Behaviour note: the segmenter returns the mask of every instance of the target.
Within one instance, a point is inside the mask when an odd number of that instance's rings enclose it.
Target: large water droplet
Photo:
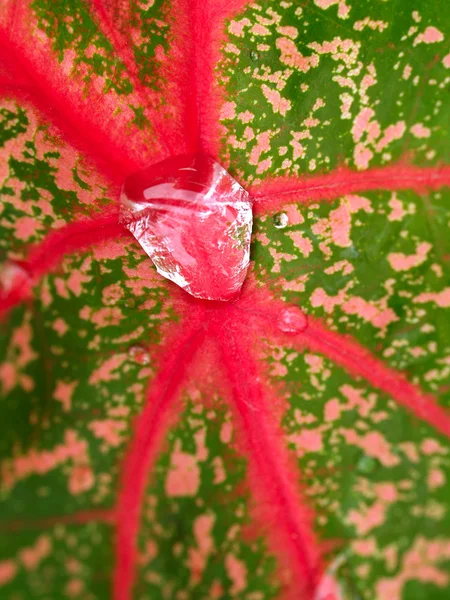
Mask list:
[[[250,55],[251,60],[253,61],[257,61],[259,58],[259,53],[255,50],[251,50]]]
[[[287,333],[299,333],[305,330],[308,326],[308,322],[306,314],[299,308],[294,306],[290,306],[283,310],[278,317],[277,324],[280,330]]]
[[[274,226],[279,229],[285,228],[288,224],[289,222],[289,218],[286,212],[280,212],[276,214],[275,214],[272,219]]]
[[[207,156],[197,154],[177,156],[152,166],[127,178],[122,189],[121,198],[121,219],[153,261],[159,273],[198,298],[213,300],[230,300],[238,294],[245,279],[249,262],[250,244],[252,225],[252,203],[249,195],[229,174],[223,167]]]
[[[148,350],[146,347],[139,344],[137,344],[130,347],[128,351],[129,357],[135,362],[141,365],[146,365],[150,364],[150,355]]]

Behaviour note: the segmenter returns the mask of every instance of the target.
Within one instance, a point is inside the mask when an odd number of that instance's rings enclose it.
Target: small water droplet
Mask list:
[[[128,353],[131,359],[135,362],[141,365],[146,365],[150,364],[150,355],[148,350],[146,347],[139,344],[137,344],[130,347]]]
[[[250,53],[250,58],[252,61],[256,61],[258,60],[260,55],[259,54],[257,51],[253,50]]]
[[[359,460],[357,464],[357,468],[359,472],[368,474],[373,472],[377,466],[377,462],[375,458],[365,455],[359,459]]]
[[[292,306],[283,310],[279,316],[277,323],[280,330],[287,333],[299,333],[303,331],[307,328],[308,323],[307,316],[299,307]]]
[[[289,219],[287,213],[283,212],[282,212],[275,214],[272,219],[274,226],[279,229],[285,228],[288,224],[289,223]]]

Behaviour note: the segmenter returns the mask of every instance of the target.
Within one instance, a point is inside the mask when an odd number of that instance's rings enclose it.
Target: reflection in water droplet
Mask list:
[[[294,306],[290,306],[282,311],[278,318],[277,324],[280,330],[287,333],[299,333],[303,331],[307,328],[308,322],[306,314],[299,308]]]
[[[288,225],[289,221],[288,215],[284,212],[282,212],[275,214],[272,219],[274,226],[279,229],[285,228]]]
[[[149,352],[147,348],[141,345],[137,344],[130,347],[128,353],[131,359],[135,362],[141,365],[146,365],[150,364],[150,356]]]
[[[250,57],[252,61],[257,61],[259,58],[259,53],[257,51],[253,50],[250,53]]]

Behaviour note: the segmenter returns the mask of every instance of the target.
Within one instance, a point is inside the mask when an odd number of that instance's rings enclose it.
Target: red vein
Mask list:
[[[172,414],[183,383],[187,379],[188,371],[204,339],[204,330],[198,320],[193,319],[188,326],[182,324],[178,336],[167,344],[166,349],[161,358],[161,368],[149,390],[145,407],[137,421],[131,446],[123,466],[122,486],[119,494],[117,508],[118,523],[116,543],[116,558],[114,574],[113,593],[114,600],[127,600],[131,599],[137,561],[137,540],[141,507],[149,472],[155,460],[162,441],[171,421]]]
[[[57,515],[53,516],[34,519],[29,519],[11,520],[0,522],[0,531],[5,532],[11,532],[22,531],[32,529],[45,529],[53,527],[57,525],[69,525],[73,524],[80,525],[86,524],[92,522],[101,522],[113,525],[116,521],[116,514],[114,509],[92,509],[87,511],[80,511],[70,514]]]
[[[264,522],[270,529],[269,534],[275,550],[283,562],[287,560],[290,565],[294,578],[292,582],[292,598],[312,598],[319,581],[322,570],[322,563],[318,544],[313,531],[311,511],[300,494],[292,473],[287,452],[282,439],[280,426],[273,417],[274,399],[269,400],[267,388],[261,386],[261,375],[250,355],[248,344],[242,342],[242,331],[234,331],[233,323],[227,323],[226,327],[219,326],[215,336],[220,350],[222,365],[231,388],[232,400],[241,428],[241,435],[245,436],[246,453],[250,462],[250,484],[257,495],[259,506],[263,502],[268,509]]]
[[[270,327],[270,334],[276,338],[282,339],[283,343],[302,350],[306,347],[313,351],[322,354],[344,368],[353,375],[363,378],[373,386],[386,393],[393,399],[413,413],[417,417],[427,423],[446,436],[450,438],[450,413],[438,404],[436,399],[430,394],[423,392],[420,387],[409,382],[404,374],[388,366],[380,360],[372,355],[370,351],[359,344],[349,336],[330,331],[316,319],[308,316],[308,327],[299,334],[283,334],[277,327],[277,317],[282,309],[280,302],[264,300],[260,303],[254,303],[254,308],[245,309],[245,312],[265,321]]]
[[[231,2],[206,0],[174,0],[170,8],[176,19],[172,27],[174,41],[167,63],[167,77],[173,82],[170,93],[173,104],[177,106],[181,121],[184,125],[188,152],[203,152],[215,158],[219,157],[220,143],[220,107],[222,100],[222,91],[215,80],[215,69],[221,58],[220,48],[225,36],[225,20],[244,7],[250,1],[236,0]]]
[[[350,336],[330,331],[318,320],[311,317],[307,318],[308,327],[298,334],[292,333],[285,334],[278,328],[279,316],[289,305],[271,298],[266,290],[259,289],[248,293],[248,298],[239,308],[244,314],[266,323],[265,330],[273,338],[281,340],[283,344],[290,345],[304,351],[305,346],[312,351],[321,353],[354,375],[363,378],[376,388],[383,391],[414,414],[418,418],[429,424],[445,436],[450,437],[450,412],[439,405],[435,397],[426,393],[418,386],[409,382],[404,374],[388,366]]]
[[[121,11],[118,0],[112,5],[104,0],[89,0],[100,27],[114,48],[115,54],[121,59],[127,70],[128,75],[133,84],[137,96],[145,109],[152,130],[155,134],[160,145],[171,155],[178,154],[180,142],[173,139],[162,131],[168,126],[163,116],[159,101],[160,95],[148,87],[145,87],[140,79],[132,49],[132,41],[128,33],[130,15],[123,15],[127,20],[122,24],[122,28],[118,29],[118,18]],[[114,22],[108,12],[115,8],[119,12]],[[168,156],[160,156],[162,160]]]
[[[51,77],[52,68],[50,68],[51,61],[40,65],[32,63],[20,46],[9,38],[7,32],[0,30],[0,61],[12,76],[28,81],[28,87],[21,86],[16,87],[6,86],[5,93],[22,101],[30,103],[64,133],[65,139],[93,160],[100,172],[116,185],[121,185],[126,176],[144,166],[130,149],[132,144],[121,144],[109,134],[108,128],[97,123],[89,111],[92,106],[73,91],[69,94],[69,86],[62,83],[61,78],[54,82]]]
[[[310,350],[320,352],[354,375],[362,377],[373,386],[383,391],[420,419],[427,423],[444,435],[450,438],[450,413],[439,405],[433,396],[422,391],[419,386],[410,383],[402,373],[385,365],[382,361],[374,357],[368,350],[361,346],[350,337],[329,331],[318,321],[309,319],[309,327],[299,336],[299,341],[307,346]]]
[[[428,190],[435,190],[445,186],[450,186],[450,166],[434,167],[422,167],[399,164],[357,172],[342,168],[328,174],[313,177],[297,178],[278,178],[266,181],[249,190],[255,200],[254,208],[255,214],[264,214],[278,211],[288,204],[293,203],[308,204],[322,200],[330,201],[344,195],[379,189],[394,191],[406,189],[411,189],[418,193],[424,193]]]
[[[4,313],[31,296],[31,287],[39,278],[50,272],[60,264],[65,255],[84,250],[113,238],[130,235],[124,227],[119,223],[118,213],[114,212],[95,219],[76,221],[52,232],[41,242],[31,247],[25,260],[15,262],[19,267],[2,295],[0,292],[0,316]]]

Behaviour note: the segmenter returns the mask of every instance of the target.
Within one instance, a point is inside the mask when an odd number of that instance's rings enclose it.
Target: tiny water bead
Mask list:
[[[308,321],[307,316],[299,307],[291,306],[281,311],[277,321],[278,328],[282,331],[286,333],[299,333],[305,330],[308,325]]]
[[[259,58],[259,53],[255,50],[251,50],[250,53],[250,59],[253,61],[257,61]]]
[[[153,262],[158,272],[197,298],[210,300],[227,301],[236,297],[246,277],[250,256],[250,244],[253,220],[251,197],[220,164],[203,154],[176,156],[129,176],[123,185],[120,199],[121,205],[121,221],[130,231]]]
[[[128,354],[131,360],[141,365],[150,365],[150,355],[148,350],[145,346],[138,344],[129,347]]]
[[[272,219],[273,223],[276,228],[280,229],[284,228],[288,225],[289,221],[289,218],[286,212],[280,212],[276,214],[272,217]]]

